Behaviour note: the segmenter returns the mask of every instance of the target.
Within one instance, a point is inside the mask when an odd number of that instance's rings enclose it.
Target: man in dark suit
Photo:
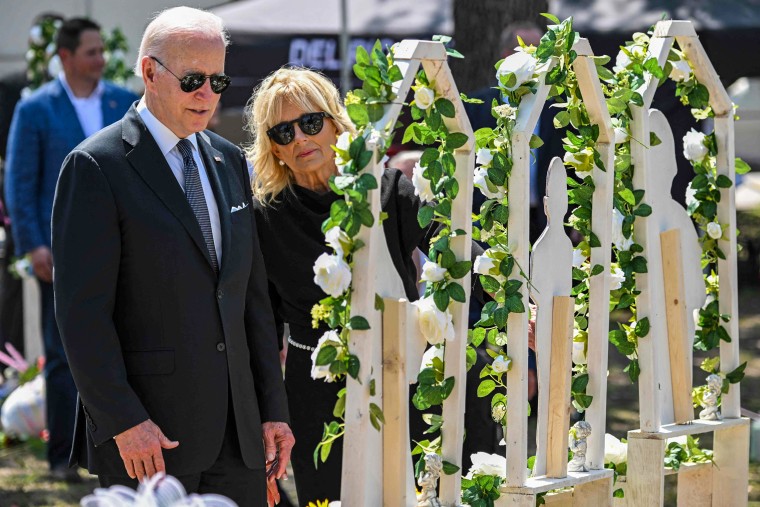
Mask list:
[[[74,147],[88,136],[119,119],[137,97],[133,93],[101,80],[105,62],[103,56],[104,48],[99,25],[87,19],[73,18],[63,23],[56,34],[56,48],[64,70],[61,74],[18,103],[13,118],[8,139],[6,193],[8,210],[13,222],[16,255],[30,254],[34,272],[39,282],[41,297],[41,312],[45,365],[47,421],[50,438],[48,444],[48,460],[53,478],[76,481],[80,477],[66,466],[71,449],[76,401],[76,392],[55,320],[53,302],[51,238],[50,220],[56,183],[63,160]]]
[[[56,312],[80,399],[72,460],[98,475],[102,485],[129,485],[162,471],[177,477],[189,491],[227,495],[242,506],[263,505],[266,497],[265,465],[271,469],[269,485],[284,474],[294,441],[290,428],[273,315],[267,289],[267,280],[256,232],[246,165],[241,149],[205,129],[230,78],[223,74],[227,39],[220,18],[207,12],[180,6],[160,13],[145,29],[136,68],[145,83],[145,96],[118,122],[78,146],[66,159],[58,183],[53,212]]]

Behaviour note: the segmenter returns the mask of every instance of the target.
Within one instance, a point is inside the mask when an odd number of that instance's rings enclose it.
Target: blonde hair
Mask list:
[[[223,42],[225,49],[229,44],[229,37],[224,27],[222,19],[213,13],[199,9],[181,6],[167,9],[158,13],[148,25],[144,31],[134,71],[137,76],[142,76],[141,62],[145,56],[152,56],[159,58],[165,58],[165,51],[170,41],[181,43],[184,36],[191,35],[201,35],[211,40],[217,38]]]
[[[262,203],[269,204],[276,198],[279,193],[292,184],[293,178],[291,170],[285,165],[281,165],[272,152],[272,142],[266,132],[280,121],[283,104],[288,103],[306,112],[326,112],[330,114],[338,136],[345,131],[354,132],[354,126],[347,114],[337,88],[327,77],[310,69],[294,67],[287,68],[283,67],[273,72],[256,87],[246,106],[246,130],[250,133],[252,140],[245,148],[246,155],[253,165],[252,188],[254,196]]]

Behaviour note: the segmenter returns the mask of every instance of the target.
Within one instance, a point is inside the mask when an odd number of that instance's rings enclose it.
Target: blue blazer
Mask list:
[[[56,185],[64,158],[86,138],[73,105],[59,79],[53,79],[17,104],[10,129],[7,151],[5,193],[8,211],[13,221],[13,231],[18,253],[26,253],[38,247],[51,245],[51,216]],[[132,92],[104,81],[105,88],[102,96],[103,126],[107,126],[121,119],[137,97]]]

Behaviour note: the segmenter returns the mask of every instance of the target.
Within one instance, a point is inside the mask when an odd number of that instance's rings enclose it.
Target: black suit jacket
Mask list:
[[[112,437],[150,417],[170,439],[180,441],[178,448],[163,451],[169,475],[182,475],[200,472],[215,462],[221,447],[228,411],[228,400],[232,399],[243,458],[249,468],[263,468],[265,463],[261,432],[261,421],[289,421],[279,361],[274,321],[267,289],[267,279],[258,240],[245,161],[239,148],[211,132],[198,133],[199,146],[219,208],[222,237],[222,258],[219,275],[214,273],[198,222],[158,146],[133,106],[122,120],[84,141],[66,158],[58,181],[52,219],[56,316],[80,399],[71,461],[101,475],[127,475]]]

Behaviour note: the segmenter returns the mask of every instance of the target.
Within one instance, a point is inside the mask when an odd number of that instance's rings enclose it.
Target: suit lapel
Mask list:
[[[127,160],[146,183],[164,204],[177,218],[190,235],[196,245],[211,266],[211,260],[198,222],[183,192],[157,144],[142,122],[133,105],[126,114],[122,123],[122,136],[125,142],[134,147],[126,155]]]
[[[231,254],[231,215],[230,211],[231,207],[229,196],[230,192],[228,179],[224,173],[225,161],[223,154],[211,145],[208,136],[201,132],[196,135],[200,152],[216,199],[219,215],[222,238],[222,259],[220,267],[220,278],[225,274],[225,266],[229,264],[227,260]]]
[[[123,115],[119,112],[124,110],[119,107],[119,103],[113,95],[113,90],[105,83],[103,94],[101,98],[102,126],[105,127],[119,120]]]
[[[65,123],[67,117],[69,120],[69,126],[72,130],[73,137],[78,140],[74,144],[79,144],[85,137],[83,129],[80,123],[78,115],[75,108],[66,92],[59,78],[55,80],[56,86],[54,98],[56,103],[54,110],[60,113],[59,118],[62,118]]]

